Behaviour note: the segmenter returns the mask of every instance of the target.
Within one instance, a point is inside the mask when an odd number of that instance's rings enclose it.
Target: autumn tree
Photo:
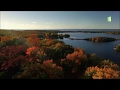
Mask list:
[[[27,60],[31,61],[35,61],[34,62],[38,61],[41,62],[46,59],[47,59],[47,55],[44,50],[44,49],[36,47],[37,46],[34,46],[27,48],[26,53],[28,55],[29,59]]]
[[[11,38],[7,36],[2,36],[1,38],[1,42],[5,42],[6,41],[11,40]]]
[[[103,59],[98,56],[94,53],[93,52],[90,56],[89,54],[88,60],[89,58],[88,62],[88,66],[93,66],[100,65],[101,61],[103,61]]]
[[[67,46],[64,42],[56,40],[48,39],[44,40],[42,40],[41,43],[41,47],[39,48],[42,48],[47,55],[48,59],[50,59],[57,60],[55,61],[62,59],[60,58],[65,58],[68,53],[72,53],[74,50],[74,48],[72,46],[68,45]]]
[[[120,79],[120,68],[117,64],[113,64],[115,63],[108,61],[110,60],[105,60],[103,61],[102,62],[102,63],[101,67],[95,66],[88,67],[86,71],[85,70],[85,74],[86,78],[93,79]]]
[[[96,66],[94,67],[88,67],[85,73],[85,75],[91,77],[93,79],[119,79],[120,77],[120,71],[117,71],[111,68],[100,68]]]
[[[38,49],[38,47],[34,46],[27,48],[26,54],[29,55],[35,55],[37,53]]]
[[[22,38],[16,38],[10,37],[12,38],[2,40],[0,43],[0,49],[6,46],[11,46],[14,45],[12,46],[16,45],[15,46],[24,44],[25,42],[26,41]]]
[[[112,68],[114,70],[120,70],[120,67],[116,64],[109,60],[103,60],[103,62],[102,60],[100,64],[102,65],[99,67],[106,68]]]
[[[1,66],[3,62],[6,58],[6,56],[2,53],[0,51],[0,66]]]
[[[47,74],[47,78],[52,79],[58,79],[63,78],[63,70],[61,66],[57,66],[54,62],[53,64],[53,60],[45,60],[42,65],[42,68],[45,72]]]
[[[84,50],[80,48],[75,48],[73,53],[72,54],[68,54],[65,59],[61,59],[61,64],[65,72],[65,76],[68,78],[71,78],[70,75],[76,74],[79,70],[81,71],[80,74],[86,67],[88,62],[87,55],[86,55]],[[77,78],[78,77],[74,77],[72,78]]]
[[[56,66],[55,62],[54,64],[52,60],[46,60],[42,63],[44,64],[36,63],[30,63],[23,68],[23,72],[20,72],[13,77],[15,79],[59,79],[63,78],[63,72],[62,67],[58,66]]]
[[[0,52],[1,53],[2,53],[1,57],[2,55],[1,59],[2,58],[1,62],[2,60],[0,70],[3,71],[7,72],[9,74],[7,74],[10,78],[11,76],[12,75],[18,71],[19,71],[19,67],[26,61],[26,57],[24,52],[26,51],[26,46],[20,45],[18,46],[7,46],[3,48],[2,49]]]
[[[40,45],[40,40],[37,36],[36,34],[31,34],[33,35],[29,35],[29,37],[27,39],[26,44],[29,46],[36,46]]]
[[[46,39],[46,44],[47,46],[51,46],[53,44],[53,40],[51,39]]]

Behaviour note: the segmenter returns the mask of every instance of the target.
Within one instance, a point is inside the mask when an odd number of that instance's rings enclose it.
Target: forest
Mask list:
[[[94,53],[90,54],[87,54],[84,49],[80,48],[81,47],[75,48],[70,45],[68,45],[58,39],[67,38],[70,36],[66,34],[67,35],[58,34],[58,32],[53,30],[47,31],[43,30],[27,30],[23,31],[11,30],[0,30],[0,79],[120,79],[120,66],[110,60],[105,60]]]

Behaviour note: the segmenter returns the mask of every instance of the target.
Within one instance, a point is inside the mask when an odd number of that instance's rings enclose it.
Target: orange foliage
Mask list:
[[[46,67],[52,67],[52,68],[56,67],[56,64],[53,64],[53,60],[47,60],[43,61],[43,66]],[[62,69],[62,68],[61,67],[61,69]]]
[[[86,71],[85,70],[85,75],[90,76],[92,76],[93,79],[119,79],[120,75],[120,71],[118,71],[108,67],[109,68],[100,68],[97,66],[93,67],[88,67]]]
[[[79,48],[77,48],[77,50],[76,48],[72,54],[69,54],[65,57],[69,60],[75,60],[75,62],[79,62],[79,60],[82,60],[87,58],[86,54],[85,54],[84,50],[83,50]]]
[[[36,34],[32,34],[34,35],[30,35],[27,39],[27,43],[31,45],[37,45],[38,44],[40,40],[37,36]]]
[[[42,68],[46,74],[47,74],[49,79],[52,79],[59,78],[57,79],[62,78],[63,72],[63,71],[62,67],[58,66],[52,62],[54,61],[52,60],[45,60],[42,65]]]
[[[11,38],[4,36],[2,36],[1,39],[1,41],[7,41],[11,40]]]
[[[85,66],[87,62],[88,58],[87,60],[87,55],[85,53],[83,49],[77,48],[73,50],[75,51],[71,54],[68,54],[65,59],[61,59],[61,64],[64,69],[67,74],[68,72],[68,76],[71,72],[72,74],[75,73],[73,74],[78,73],[76,72],[82,68],[85,68]]]
[[[53,40],[51,39],[46,39],[46,44],[48,45],[52,45],[53,44]]]
[[[33,52],[38,50],[38,47],[34,46],[33,46],[29,48],[28,48],[26,52],[27,55],[31,55],[32,53]]]
[[[59,42],[55,44],[56,47],[60,47],[61,45],[61,43]]]
[[[43,66],[44,65],[53,63],[53,60],[47,60],[43,62]]]

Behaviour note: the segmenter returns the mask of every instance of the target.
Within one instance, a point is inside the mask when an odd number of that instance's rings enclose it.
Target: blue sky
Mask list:
[[[120,27],[120,12],[118,11],[0,11],[0,22],[1,24],[0,29],[119,29]],[[111,17],[112,22],[108,22],[107,19],[108,16],[112,16]]]

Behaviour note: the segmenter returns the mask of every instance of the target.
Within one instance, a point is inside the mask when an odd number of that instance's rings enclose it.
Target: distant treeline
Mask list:
[[[120,34],[120,30],[115,31],[117,30],[113,31],[106,30],[100,31],[96,31],[98,30],[94,31],[90,30],[91,31],[78,30],[72,30],[74,31],[67,29],[69,30],[63,30],[65,31],[61,30],[10,30],[0,29],[0,31],[7,31],[8,32],[13,31],[17,32],[15,31],[23,31],[29,33],[27,32],[31,32],[35,33],[33,32],[42,33],[47,32],[60,33],[74,33],[78,32],[87,33],[103,33],[112,34],[116,34],[116,35]]]
[[[112,34],[116,34],[116,35],[120,34],[120,31],[57,31],[60,33],[74,33],[78,32],[83,33],[103,33]]]
[[[59,39],[68,38],[71,36],[68,34],[61,34],[57,33],[60,31],[54,30],[20,30],[22,31],[18,30],[1,30],[0,36],[5,36],[6,35],[11,36],[18,35],[16,36],[21,36],[25,38],[29,37],[29,35],[36,34],[38,38],[43,38],[41,39],[46,38],[47,38],[51,39],[49,38],[54,39]]]

